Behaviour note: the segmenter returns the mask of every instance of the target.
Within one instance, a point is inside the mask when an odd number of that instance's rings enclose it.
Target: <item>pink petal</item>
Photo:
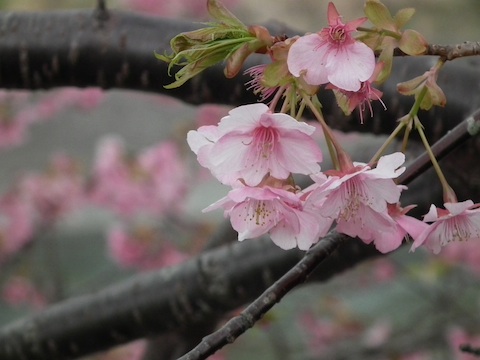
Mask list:
[[[324,58],[330,49],[329,43],[323,40],[318,33],[303,36],[294,42],[288,53],[287,63],[290,73],[298,78],[301,75],[302,71],[306,71],[305,76],[305,80],[312,85],[320,85],[328,82],[328,75],[325,68],[325,62]]]
[[[446,203],[444,204],[445,208],[449,211],[452,216],[458,215],[462,213],[466,210],[474,205],[473,201],[471,200],[466,200],[466,201],[454,203]]]
[[[362,81],[367,81],[372,75],[375,68],[375,56],[373,52],[368,46],[363,43],[355,41],[353,43],[339,47],[334,51],[330,51],[327,56],[326,68],[328,72],[328,80],[334,85],[341,89],[354,92],[360,89]]]
[[[372,169],[367,172],[369,176],[381,179],[394,178],[398,177],[400,175],[405,171],[405,167],[400,167],[405,161],[405,156],[402,152],[397,152],[388,155],[382,156],[379,160],[376,167]]]

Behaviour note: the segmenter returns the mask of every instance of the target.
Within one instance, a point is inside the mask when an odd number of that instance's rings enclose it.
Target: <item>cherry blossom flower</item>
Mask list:
[[[306,35],[300,38],[291,46],[288,56],[287,62],[290,72],[297,77],[303,75],[307,84],[316,85],[330,83],[339,88],[348,91],[359,91],[362,82],[367,81],[373,73],[375,66],[375,59],[374,52],[365,44],[354,39],[350,34],[368,19],[363,18],[344,24],[333,3],[329,3],[328,10],[328,17],[329,27],[323,29],[318,33]]]
[[[456,203],[444,203],[445,209],[438,208],[432,204],[429,211],[424,218],[424,222],[434,222],[428,228],[423,231],[413,244],[411,249],[412,251],[422,245],[431,250],[434,254],[438,254],[444,246],[457,241],[480,240],[480,213],[479,204],[475,204],[470,200]]]
[[[309,202],[305,202],[296,194],[285,189],[267,186],[259,187],[239,186],[229,192],[227,196],[206,208],[205,212],[220,208],[224,209],[225,216],[229,216],[233,227],[239,234],[237,239],[240,241],[261,236],[268,233],[275,244],[283,249],[289,249],[297,247],[302,250],[307,250],[310,246],[318,241],[320,236],[325,235],[332,224],[332,220],[322,218],[315,213]]]
[[[396,249],[401,245],[403,240],[406,236],[410,236],[414,239],[418,238],[423,231],[429,226],[421,221],[413,217],[406,215],[407,212],[411,210],[414,206],[410,206],[402,209],[398,204],[388,204],[388,213],[394,221],[395,223],[394,227],[389,231],[382,234],[382,240],[375,243],[376,248],[383,253],[387,253]]]
[[[231,185],[241,178],[248,185],[253,186],[258,185],[267,174],[278,179],[286,179],[293,173],[308,175],[320,171],[319,163],[322,159],[322,152],[310,135],[315,131],[314,127],[298,121],[286,114],[280,113],[271,113],[265,104],[251,104],[238,107],[230,111],[228,116],[222,118],[218,126],[207,126],[188,133],[187,140],[190,147],[197,155],[199,163],[210,170],[217,179],[224,184]]]
[[[311,193],[308,198],[314,205],[320,215],[326,218],[336,219],[338,231],[352,237],[358,237],[367,244],[374,242],[376,247],[380,250],[393,250],[393,245],[391,239],[387,240],[388,244],[381,244],[386,234],[396,229],[396,222],[389,216],[387,204],[397,204],[403,187],[395,185],[392,179],[397,177],[406,169],[402,165],[406,157],[402,153],[397,152],[380,158],[375,169],[371,169],[366,163],[353,163],[354,167],[348,170],[327,172],[329,176],[327,180],[319,183],[316,177],[312,177],[317,183],[304,191]]]
[[[371,103],[374,100],[379,100],[386,111],[386,107],[381,98],[383,94],[380,90],[374,88],[372,85],[376,80],[383,68],[383,63],[378,63],[372,75],[368,80],[361,83],[361,88],[357,91],[347,91],[339,88],[331,84],[327,85],[327,88],[333,90],[338,104],[347,116],[351,114],[355,108],[358,108],[362,125],[363,123],[363,114],[367,106],[368,106],[370,112],[370,116],[373,117],[373,109]]]

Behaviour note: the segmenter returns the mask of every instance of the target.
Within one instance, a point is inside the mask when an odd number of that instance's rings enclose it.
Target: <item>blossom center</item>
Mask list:
[[[447,229],[450,228],[448,232],[445,233],[451,233],[451,236],[446,238],[446,243],[461,241],[467,241],[472,235],[470,229],[470,227],[465,224],[459,224],[459,222],[455,219],[451,219],[451,220],[447,222]]]
[[[278,136],[277,132],[271,127],[262,127],[255,129],[254,135],[254,142],[253,146],[254,146],[259,156],[264,159],[268,159],[274,150],[275,146]]]
[[[343,184],[344,189],[343,193],[344,199],[344,206],[339,215],[344,221],[349,221],[353,218],[355,218],[362,204],[368,204],[368,198],[362,188],[363,188],[356,179],[350,179]]]
[[[272,218],[273,212],[271,207],[267,205],[265,201],[262,201],[250,199],[247,202],[247,206],[248,208],[246,212],[245,219],[243,219],[247,222],[255,222],[255,226],[264,226],[270,222],[275,222]]]
[[[330,42],[337,44],[341,44],[345,42],[347,35],[346,30],[345,32],[345,27],[341,25],[337,25],[329,28],[328,34],[330,38]]]

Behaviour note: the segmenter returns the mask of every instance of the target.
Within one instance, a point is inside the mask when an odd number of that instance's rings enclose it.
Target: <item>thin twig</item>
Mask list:
[[[450,153],[453,149],[462,144],[469,138],[477,134],[480,129],[480,108],[471,115],[446,134],[432,146],[432,150],[437,160],[439,160]],[[425,152],[418,157],[417,157],[403,174],[397,178],[397,183],[405,185],[417,177],[424,172],[432,165],[428,154]]]
[[[296,286],[304,282],[317,265],[330,256],[331,253],[336,250],[339,245],[349,237],[332,231],[325,237],[310,249],[300,261],[238,315],[229,320],[225,325],[213,333],[203,339],[199,345],[183,356],[178,360],[196,360],[203,359],[220,349],[225,345],[232,342],[247,330],[253,326],[263,315],[277,303],[292,289]]]
[[[476,357],[480,357],[480,348],[476,347],[471,346],[473,345],[467,344],[463,344],[462,346],[461,344],[459,348],[462,352],[470,354]]]

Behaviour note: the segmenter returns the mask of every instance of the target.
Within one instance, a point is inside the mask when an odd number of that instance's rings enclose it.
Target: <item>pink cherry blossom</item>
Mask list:
[[[320,171],[319,163],[322,159],[322,152],[311,136],[316,129],[311,126],[297,121],[289,115],[281,113],[272,113],[266,105],[261,103],[241,106],[230,111],[228,116],[221,119],[218,127],[212,126],[203,127],[188,133],[187,140],[190,147],[197,155],[198,160],[201,165],[208,168],[220,182],[231,185],[241,178],[248,185],[253,186],[258,185],[267,174],[278,179],[287,179],[292,172],[307,175]]]
[[[296,194],[287,190],[268,186],[258,187],[239,186],[230,191],[227,196],[206,208],[204,211],[210,211],[220,208],[224,209],[225,216],[229,216],[233,227],[239,234],[237,239],[240,241],[261,236],[268,233],[275,244],[283,249],[289,249],[297,247],[302,250],[307,250],[310,246],[318,241],[320,236],[325,235],[332,224],[331,220],[322,218],[315,213],[309,202],[305,202]]]
[[[394,227],[389,231],[382,234],[381,239],[375,242],[375,245],[378,250],[383,253],[387,253],[396,249],[401,245],[403,240],[407,235],[414,239],[418,238],[423,231],[429,226],[421,221],[413,217],[406,215],[407,212],[411,210],[414,206],[410,206],[403,209],[397,204],[388,204],[388,213],[394,221],[395,223]]]
[[[389,216],[387,204],[397,204],[403,187],[396,185],[392,179],[397,177],[406,169],[402,165],[406,157],[402,153],[397,152],[380,158],[375,169],[371,169],[367,164],[353,162],[354,168],[344,171],[336,171],[326,172],[332,176],[319,184],[316,178],[312,177],[318,183],[305,190],[311,192],[308,198],[318,210],[319,214],[326,218],[336,219],[338,232],[354,237],[358,237],[366,243],[374,242],[376,247],[384,250],[392,248],[392,244],[381,244],[386,233],[393,231],[396,227],[396,222]]]
[[[469,241],[469,240],[476,241],[480,240],[480,213],[479,204],[475,204],[470,200],[456,203],[444,203],[445,209],[438,208],[432,204],[429,211],[424,218],[424,222],[434,222],[426,229],[425,229],[412,245],[412,251],[421,246],[425,246],[435,254],[439,253],[442,247],[454,242]]]
[[[368,80],[361,83],[361,88],[357,91],[349,91],[341,89],[331,84],[327,85],[327,88],[333,90],[339,105],[346,115],[350,115],[356,107],[358,108],[361,122],[363,125],[363,114],[367,106],[368,106],[371,115],[373,118],[373,109],[371,103],[374,100],[379,100],[386,110],[385,105],[381,99],[383,93],[377,89],[373,88],[372,84],[377,78],[383,68],[383,63],[378,63],[373,74]]]
[[[330,83],[339,88],[348,91],[359,91],[362,82],[367,81],[373,73],[375,66],[375,59],[374,52],[365,44],[354,39],[350,34],[368,19],[363,18],[344,24],[333,3],[329,3],[328,10],[328,17],[329,27],[323,29],[318,33],[306,35],[300,38],[291,46],[288,56],[287,62],[289,70],[296,77],[303,75],[307,84],[316,85]]]

